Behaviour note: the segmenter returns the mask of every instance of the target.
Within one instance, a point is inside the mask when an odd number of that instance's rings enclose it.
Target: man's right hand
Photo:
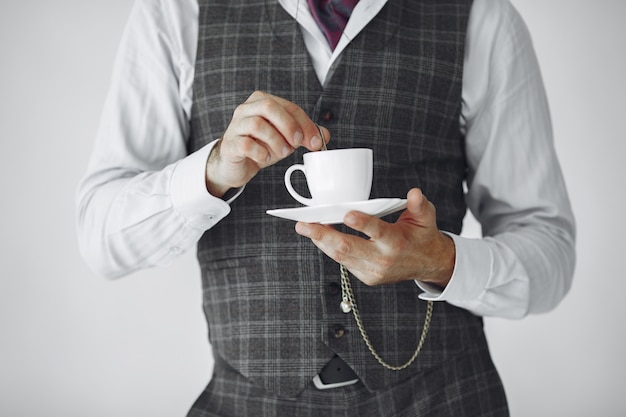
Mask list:
[[[321,150],[323,144],[317,126],[298,105],[284,99],[262,92],[256,91],[247,100],[236,108],[231,121],[223,136],[210,152],[206,168],[206,182],[207,190],[216,197],[222,197],[230,188],[240,188],[252,179],[260,169],[270,166],[290,155],[296,148],[303,146],[311,151]],[[330,132],[322,127],[325,140],[329,140]]]

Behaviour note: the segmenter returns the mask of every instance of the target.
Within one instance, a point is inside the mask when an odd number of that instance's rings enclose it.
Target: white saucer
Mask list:
[[[294,208],[267,210],[266,213],[273,216],[296,221],[301,221],[309,223],[332,224],[341,224],[345,215],[350,211],[354,210],[378,217],[382,217],[406,208],[407,200],[398,198],[382,198],[376,199],[338,204],[300,207]]]

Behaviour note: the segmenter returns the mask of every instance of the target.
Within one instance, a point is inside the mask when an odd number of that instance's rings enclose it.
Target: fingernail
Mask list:
[[[294,135],[294,138],[293,138],[295,146],[300,146],[303,140],[304,136],[302,132],[301,131],[297,131]]]
[[[287,146],[284,146],[282,150],[282,155],[283,157],[287,157],[291,152],[291,148]]]
[[[312,148],[317,149],[321,149],[322,145],[322,141],[320,137],[318,136],[313,136],[310,142]]]

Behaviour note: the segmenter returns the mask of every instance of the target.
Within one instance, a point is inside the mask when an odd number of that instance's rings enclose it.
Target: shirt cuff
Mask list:
[[[211,150],[217,141],[213,141],[185,158],[179,161],[172,175],[170,192],[173,208],[185,218],[193,228],[206,230],[216,224],[230,213],[230,203],[243,191],[243,187],[232,197],[227,201],[212,195],[206,189],[206,164]]]
[[[447,233],[454,240],[456,251],[455,266],[452,278],[444,290],[438,287],[416,280],[416,284],[425,292],[419,295],[421,299],[429,301],[452,301],[465,302],[476,301],[486,290],[492,274],[493,255],[487,243],[479,239],[461,237],[453,234]]]

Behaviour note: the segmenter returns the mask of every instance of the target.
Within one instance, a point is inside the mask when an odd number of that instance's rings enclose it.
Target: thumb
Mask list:
[[[435,221],[435,208],[423,194],[419,188],[412,188],[407,194],[407,207],[405,211],[401,216],[399,220],[403,221],[407,221],[420,226],[428,226]]]

